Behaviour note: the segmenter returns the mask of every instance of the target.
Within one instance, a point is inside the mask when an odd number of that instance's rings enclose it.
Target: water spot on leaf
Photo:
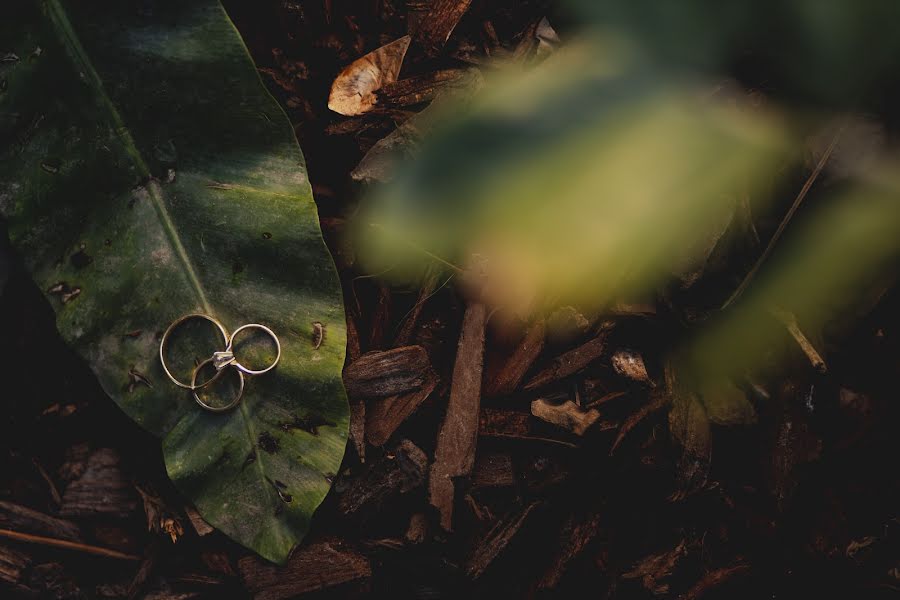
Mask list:
[[[86,253],[86,244],[81,244],[79,250],[70,256],[70,262],[74,268],[80,270],[87,266],[93,262],[93,257]]]
[[[272,239],[272,234],[269,232],[263,232],[262,235],[263,239],[269,240]]]
[[[258,446],[264,451],[270,454],[278,453],[279,449],[279,444],[276,438],[275,438],[267,431],[262,431],[258,437]]]

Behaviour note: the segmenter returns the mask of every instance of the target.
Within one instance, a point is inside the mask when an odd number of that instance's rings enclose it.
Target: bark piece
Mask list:
[[[648,556],[634,566],[632,570],[622,574],[623,579],[640,579],[643,586],[654,595],[661,596],[669,593],[669,584],[665,580],[670,577],[681,559],[687,555],[687,544],[683,540],[674,549],[661,554]]]
[[[561,404],[554,404],[544,399],[536,399],[531,404],[531,411],[534,416],[577,435],[581,436],[595,423],[600,419],[600,413],[595,409],[584,410],[569,399]]]
[[[346,354],[348,363],[352,363],[361,356],[361,346],[355,317],[352,310],[346,310],[346,317],[347,341],[347,349]]]
[[[525,376],[544,347],[546,328],[545,320],[541,319],[531,325],[513,353],[500,370],[497,375],[488,381],[485,387],[485,397],[508,395],[517,390]]]
[[[365,512],[376,512],[402,495],[424,485],[428,460],[424,452],[409,440],[403,440],[398,447],[364,471],[355,479],[341,496],[338,502],[338,510],[343,514],[348,516]]]
[[[23,573],[28,567],[31,562],[29,555],[0,544],[0,581],[15,585],[21,581]]]
[[[69,521],[51,516],[10,502],[0,501],[0,529],[4,529],[76,542],[82,541],[82,535],[77,525]]]
[[[391,108],[400,108],[430,101],[444,88],[467,81],[469,74],[468,70],[460,69],[448,69],[436,71],[386,84],[376,93],[379,106]]]
[[[194,529],[198,536],[203,537],[213,532],[214,528],[205,521],[196,509],[191,506],[187,505],[184,508],[186,516]]]
[[[476,458],[472,478],[472,486],[477,488],[494,487],[510,487],[516,483],[512,457],[509,453],[492,453],[490,454],[479,454]]]
[[[396,81],[411,39],[408,35],[402,37],[371,52],[352,62],[337,76],[332,85],[328,101],[328,108],[337,113],[348,116],[360,115],[371,110],[378,100],[374,93],[387,83]]]
[[[419,544],[425,541],[427,535],[428,527],[427,519],[424,513],[418,512],[411,516],[408,528],[404,535],[405,541],[410,544]]]
[[[382,446],[387,442],[401,424],[415,412],[422,403],[432,394],[438,383],[438,377],[431,371],[421,388],[406,393],[372,401],[366,411],[366,417],[365,432],[369,443],[375,446]]]
[[[62,564],[53,562],[35,565],[30,571],[28,579],[28,587],[38,592],[38,597],[59,600],[80,599],[86,597],[72,576]]]
[[[603,354],[607,347],[607,339],[613,327],[612,322],[606,322],[601,325],[597,334],[594,338],[584,344],[557,357],[551,365],[541,371],[525,385],[525,390],[533,390],[572,375],[583,369]]]
[[[448,531],[452,529],[452,520],[454,493],[454,484],[451,478],[469,475],[473,466],[479,426],[479,415],[485,334],[486,308],[484,304],[472,303],[467,308],[464,316],[453,373],[447,410],[437,440],[434,462],[430,471],[429,482],[429,502],[439,511],[441,527]]]
[[[349,431],[353,444],[354,448],[361,463],[365,463],[366,453],[366,406],[362,399],[351,396],[349,399],[350,417],[350,424]]]
[[[368,352],[345,368],[343,376],[345,385],[349,394],[356,397],[384,397],[405,393],[422,387],[431,372],[430,359],[422,346],[407,346],[389,350]]]
[[[471,4],[472,0],[435,0],[431,5],[430,11],[419,21],[416,33],[416,40],[429,56],[437,56],[448,40],[454,29]]]
[[[533,431],[533,417],[528,413],[505,409],[483,408],[479,416],[479,435],[485,437],[547,442],[575,448],[575,445],[569,442],[543,436]]]
[[[434,294],[438,281],[439,272],[434,269],[430,269],[423,282],[420,288],[418,297],[414,305],[404,318],[394,341],[394,346],[406,346],[411,342],[422,311],[427,300]]]
[[[390,314],[391,298],[391,290],[389,286],[381,282],[378,287],[378,294],[376,303],[372,318],[368,350],[375,350],[382,349],[384,345],[385,332],[387,331]]]
[[[349,400],[350,408],[350,435],[361,463],[365,463],[365,431],[366,407],[362,400],[351,396]],[[350,310],[346,310],[347,336],[347,348],[346,359],[348,364],[355,362],[361,355],[360,341],[355,318]]]
[[[717,569],[708,572],[689,590],[685,593],[679,596],[679,600],[696,600],[702,597],[712,589],[717,587],[733,579],[747,574],[751,569],[750,565],[743,563],[739,563],[731,566]]]
[[[533,501],[520,509],[512,512],[501,518],[479,543],[466,564],[466,571],[469,577],[473,579],[479,578],[505,550],[529,518],[542,503],[538,501]]]
[[[560,540],[561,544],[552,564],[547,569],[538,584],[538,588],[544,590],[555,588],[561,580],[571,562],[576,559],[601,531],[601,520],[599,512],[594,511],[588,514],[569,518],[561,533]]]
[[[669,397],[664,394],[653,394],[647,403],[646,403],[637,411],[628,417],[622,425],[618,434],[610,450],[610,456],[614,453],[629,432],[650,415],[665,407],[669,402]]]
[[[253,556],[245,557],[238,562],[238,568],[244,585],[255,600],[281,600],[295,597],[307,593],[333,589],[339,586],[349,586],[354,584],[364,588],[372,574],[368,559],[338,539],[327,539],[306,544],[295,552],[284,567],[278,567]]]
[[[112,449],[102,448],[93,452],[87,460],[86,468],[82,475],[70,483],[64,492],[60,515],[66,517],[89,517],[101,515],[124,517],[131,515],[137,507],[137,499],[133,489],[121,471],[119,455]]]

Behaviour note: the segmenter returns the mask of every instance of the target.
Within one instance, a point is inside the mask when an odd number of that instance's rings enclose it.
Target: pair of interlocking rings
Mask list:
[[[269,328],[258,323],[245,324],[229,335],[226,329],[217,319],[203,313],[193,313],[181,317],[170,324],[163,335],[160,343],[159,352],[162,368],[171,381],[181,388],[190,390],[195,401],[203,408],[209,411],[219,413],[227,411],[237,406],[243,395],[245,381],[244,376],[254,376],[263,374],[275,368],[281,358],[281,348],[278,336]],[[225,344],[224,351],[216,351],[208,358],[196,365],[193,370],[190,385],[180,381],[170,372],[165,359],[165,348],[172,332],[183,323],[195,319],[207,320],[216,326]],[[277,352],[274,361],[265,368],[256,370],[247,368],[238,361],[234,354],[234,341],[240,332],[255,329],[263,331],[274,340]],[[224,406],[212,406],[201,399],[197,391],[218,380],[228,367],[235,369],[239,377],[239,389],[234,399]],[[197,384],[198,373],[211,362],[217,372],[209,379]]]

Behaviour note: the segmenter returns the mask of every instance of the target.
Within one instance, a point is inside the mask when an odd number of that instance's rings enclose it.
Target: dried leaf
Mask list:
[[[412,37],[406,35],[361,57],[346,67],[337,77],[332,86],[328,102],[328,108],[335,112],[348,116],[354,116],[366,113],[377,103],[376,91],[386,84],[396,81]]]

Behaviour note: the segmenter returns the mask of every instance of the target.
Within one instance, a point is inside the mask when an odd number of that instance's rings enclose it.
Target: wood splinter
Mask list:
[[[486,319],[487,314],[485,304],[473,303],[468,306],[464,316],[452,378],[450,394],[446,414],[438,436],[434,461],[430,470],[429,483],[429,503],[436,508],[440,515],[440,524],[444,530],[450,531],[452,527],[454,484],[452,478],[466,476],[473,470],[478,431]]]
[[[568,400],[560,404],[555,404],[544,399],[537,399],[532,402],[531,411],[534,416],[568,431],[581,437],[601,416],[597,409],[583,409],[573,402]]]

